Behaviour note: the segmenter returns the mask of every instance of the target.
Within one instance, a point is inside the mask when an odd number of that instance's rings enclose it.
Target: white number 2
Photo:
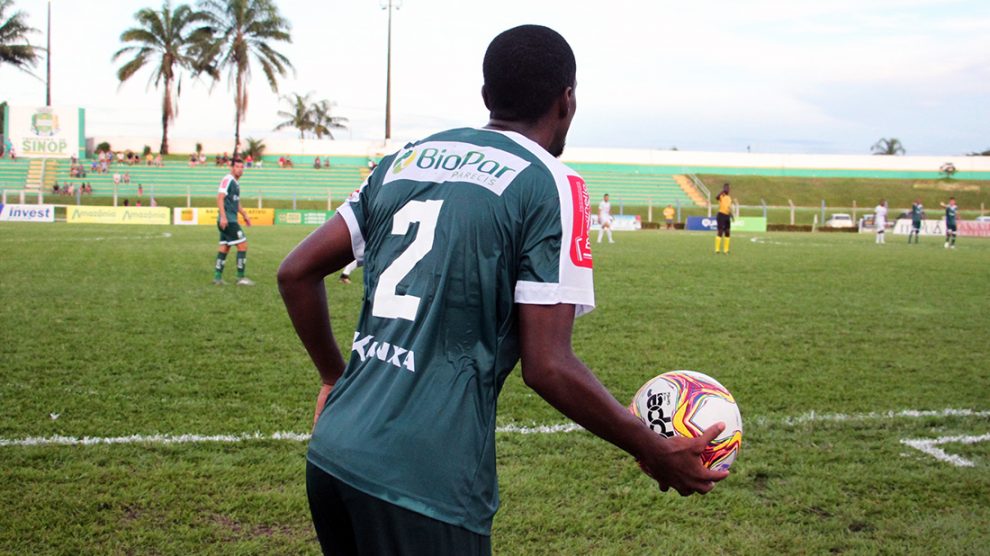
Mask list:
[[[372,305],[372,315],[381,318],[399,318],[411,321],[415,319],[421,299],[420,297],[395,294],[400,281],[413,270],[414,266],[432,250],[435,237],[435,232],[443,200],[430,201],[410,201],[394,214],[391,234],[406,235],[412,223],[419,223],[418,231],[412,243],[380,274]]]

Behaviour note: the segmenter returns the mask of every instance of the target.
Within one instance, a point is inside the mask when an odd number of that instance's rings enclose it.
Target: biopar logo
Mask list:
[[[42,137],[51,137],[57,134],[60,130],[59,121],[58,117],[51,108],[46,107],[38,109],[32,116],[31,121],[31,128],[35,135]]]
[[[509,172],[516,173],[518,170],[498,161],[486,157],[484,153],[474,150],[469,150],[465,152],[449,152],[444,148],[437,148],[427,147],[418,152],[414,150],[408,150],[396,159],[391,168],[393,174],[399,174],[414,163],[416,167],[425,170],[471,171],[499,178]]]

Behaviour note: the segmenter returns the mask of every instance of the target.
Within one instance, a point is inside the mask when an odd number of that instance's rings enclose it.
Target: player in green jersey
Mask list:
[[[910,213],[912,221],[912,226],[908,236],[908,243],[911,244],[913,238],[915,244],[919,243],[920,232],[925,215],[924,209],[920,198],[918,198],[912,205]]]
[[[547,27],[527,25],[507,30],[492,41],[484,57],[482,95],[490,116],[487,126],[440,132],[384,158],[360,189],[357,198],[341,206],[335,216],[296,247],[283,261],[277,276],[290,319],[322,378],[307,459],[307,488],[314,525],[325,554],[489,554],[491,523],[499,503],[495,464],[496,401],[507,375],[521,359],[524,383],[574,422],[631,454],[664,491],[671,487],[683,495],[707,492],[728,473],[708,470],[701,463],[700,452],[725,426],[712,426],[702,438],[662,438],[620,404],[572,351],[573,320],[595,307],[589,234],[591,203],[584,180],[559,160],[576,107],[576,63],[568,43]],[[323,279],[354,259],[363,264],[365,296],[346,367],[331,328]]]
[[[230,163],[230,173],[221,180],[217,197],[218,216],[217,224],[220,234],[219,246],[215,266],[214,285],[225,285],[226,283],[222,278],[227,256],[231,246],[237,246],[237,285],[251,286],[255,283],[245,276],[246,266],[247,240],[238,222],[238,213],[243,217],[247,226],[251,226],[251,221],[246,211],[241,207],[240,198],[239,178],[243,175],[244,169],[243,161],[235,156]]]
[[[945,248],[955,249],[957,230],[957,216],[958,208],[954,197],[950,197],[949,204],[940,203],[940,206],[945,208],[946,237]]]

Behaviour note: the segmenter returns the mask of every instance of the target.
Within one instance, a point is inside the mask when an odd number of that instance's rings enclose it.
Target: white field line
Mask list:
[[[31,446],[83,446],[121,444],[148,444],[231,443],[274,440],[303,442],[310,438],[309,433],[279,432],[267,434],[255,432],[240,434],[216,435],[186,434],[178,435],[161,434],[108,437],[77,437],[65,436],[31,437],[16,439],[0,438],[0,447]],[[860,422],[877,420],[914,419],[933,417],[990,417],[990,410],[955,409],[949,408],[940,410],[909,410],[852,414],[810,412],[796,416],[774,417],[754,417],[747,421],[756,425],[791,425],[815,422]],[[561,423],[549,425],[527,425],[509,424],[497,427],[495,432],[514,434],[551,434],[572,432],[583,430],[579,425],[572,423]]]
[[[975,465],[972,461],[957,455],[947,453],[937,446],[944,444],[972,444],[990,441],[990,434],[986,434],[979,436],[947,436],[934,439],[902,439],[901,443],[916,449],[933,457],[940,461],[948,463],[958,467],[972,467]]]
[[[148,234],[128,236],[109,236],[105,237],[101,236],[88,237],[82,236],[59,237],[49,238],[0,238],[0,243],[26,243],[55,242],[59,243],[68,242],[110,241],[126,241],[156,239],[167,239],[172,237],[172,232],[163,232],[159,234]]]

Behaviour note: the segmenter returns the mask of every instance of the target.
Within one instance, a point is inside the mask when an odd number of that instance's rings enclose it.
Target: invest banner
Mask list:
[[[0,204],[0,221],[33,222],[54,222],[54,205],[22,204]]]
[[[66,223],[127,224],[166,225],[170,224],[170,218],[169,209],[164,207],[115,207],[93,206],[69,206],[66,210]]]
[[[174,220],[174,224],[179,225],[216,225],[218,216],[218,209],[214,207],[201,207],[183,208],[177,207],[173,209]],[[275,213],[275,209],[270,209],[244,208],[251,220],[252,226],[270,226],[274,225]],[[242,216],[238,214],[238,222],[245,227],[245,222]]]
[[[275,225],[320,225],[327,221],[334,215],[334,211],[302,210],[293,210],[277,209],[275,212]]]
[[[74,155],[78,156],[80,148],[80,136],[81,110],[77,107],[60,106],[45,107],[8,106],[9,137],[18,156],[34,158],[68,158]]]
[[[757,232],[763,233],[767,231],[767,222],[765,217],[746,217],[737,217],[731,224],[730,231]],[[717,221],[715,217],[709,217],[689,216],[685,223],[685,229],[691,231],[717,231]]]

